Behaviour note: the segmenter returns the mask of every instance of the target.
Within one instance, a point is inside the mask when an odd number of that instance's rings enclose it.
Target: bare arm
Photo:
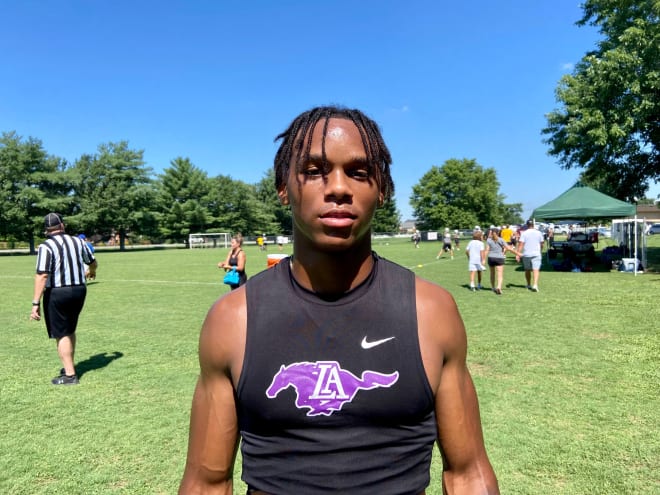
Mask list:
[[[524,241],[519,241],[517,244],[516,249],[517,247],[518,251],[516,254],[516,260],[519,261],[522,255],[525,243]]]
[[[201,373],[194,394],[192,404],[188,452],[184,473],[179,490],[179,495],[231,495],[233,487],[233,471],[239,440],[238,425],[234,395],[234,385],[238,380],[242,363],[245,340],[245,290],[239,289],[228,294],[217,302],[209,312],[202,328],[199,347]]]
[[[48,273],[39,273],[35,275],[33,295],[33,301],[36,302],[40,301],[42,295],[46,285],[48,277]],[[30,317],[31,320],[40,320],[40,305],[32,305]]]
[[[245,270],[246,260],[246,255],[245,253],[242,249],[238,254],[237,261],[237,265],[236,267],[237,271],[242,272]]]
[[[90,264],[89,265],[89,273],[91,278],[95,278],[96,274],[97,266],[98,268],[98,263],[96,259]]]
[[[417,309],[422,357],[429,381],[435,393],[435,406],[438,431],[438,443],[443,459],[443,493],[450,495],[499,494],[498,483],[485,449],[476,391],[466,364],[467,340],[463,323],[453,298],[444,289],[418,279],[417,288]]]

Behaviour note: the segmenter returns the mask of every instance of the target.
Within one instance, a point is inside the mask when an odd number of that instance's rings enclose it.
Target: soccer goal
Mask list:
[[[229,248],[230,233],[222,233],[201,233],[189,234],[189,246],[191,249],[196,248]]]

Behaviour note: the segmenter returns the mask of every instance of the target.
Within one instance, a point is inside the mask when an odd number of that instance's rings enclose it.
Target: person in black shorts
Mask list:
[[[251,277],[245,285],[222,296],[207,313],[199,340],[200,374],[192,400],[188,454],[178,494],[232,493],[234,461],[240,444],[242,461],[241,475],[252,495],[304,494],[399,495],[424,493],[429,483],[433,446],[439,444],[443,468],[436,491],[455,494],[499,494],[497,481],[485,450],[475,388],[466,364],[467,335],[455,301],[446,290],[381,257],[372,250],[371,237],[374,213],[392,196],[394,188],[390,172],[391,157],[376,123],[358,110],[330,106],[314,108],[299,115],[277,139],[282,141],[275,158],[275,184],[281,203],[290,206],[293,220],[293,256]]]
[[[443,245],[441,250],[437,253],[436,259],[442,258],[444,252],[449,252],[452,260],[454,257],[454,252],[452,242],[452,237],[449,228],[445,228],[444,233],[442,239]]]
[[[74,364],[76,341],[76,330],[79,316],[83,308],[86,296],[86,268],[90,277],[94,279],[98,263],[87,244],[78,237],[72,237],[65,233],[65,228],[61,215],[54,213],[50,213],[44,218],[47,239],[38,249],[32,308],[30,319],[41,320],[41,299],[43,294],[43,309],[48,336],[56,340],[58,353],[62,366],[61,373],[50,381],[55,385],[70,385],[79,383]]]

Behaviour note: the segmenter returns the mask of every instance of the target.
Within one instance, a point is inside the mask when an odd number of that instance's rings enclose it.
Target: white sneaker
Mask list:
[[[535,285],[531,287],[531,290],[534,292],[539,292],[539,290],[537,286]]]

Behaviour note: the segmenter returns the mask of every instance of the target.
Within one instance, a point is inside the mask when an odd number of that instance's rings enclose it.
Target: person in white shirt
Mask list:
[[[484,269],[484,253],[485,247],[482,238],[482,231],[473,231],[473,237],[466,247],[465,252],[468,259],[468,268],[470,275],[470,289],[473,291],[482,289],[482,272]],[[476,275],[478,285],[475,288],[475,273]]]
[[[542,252],[544,241],[543,234],[535,228],[533,219],[526,222],[527,229],[521,233],[517,249],[522,256],[516,255],[516,262],[522,260],[528,289],[538,293],[538,282],[542,259]]]

